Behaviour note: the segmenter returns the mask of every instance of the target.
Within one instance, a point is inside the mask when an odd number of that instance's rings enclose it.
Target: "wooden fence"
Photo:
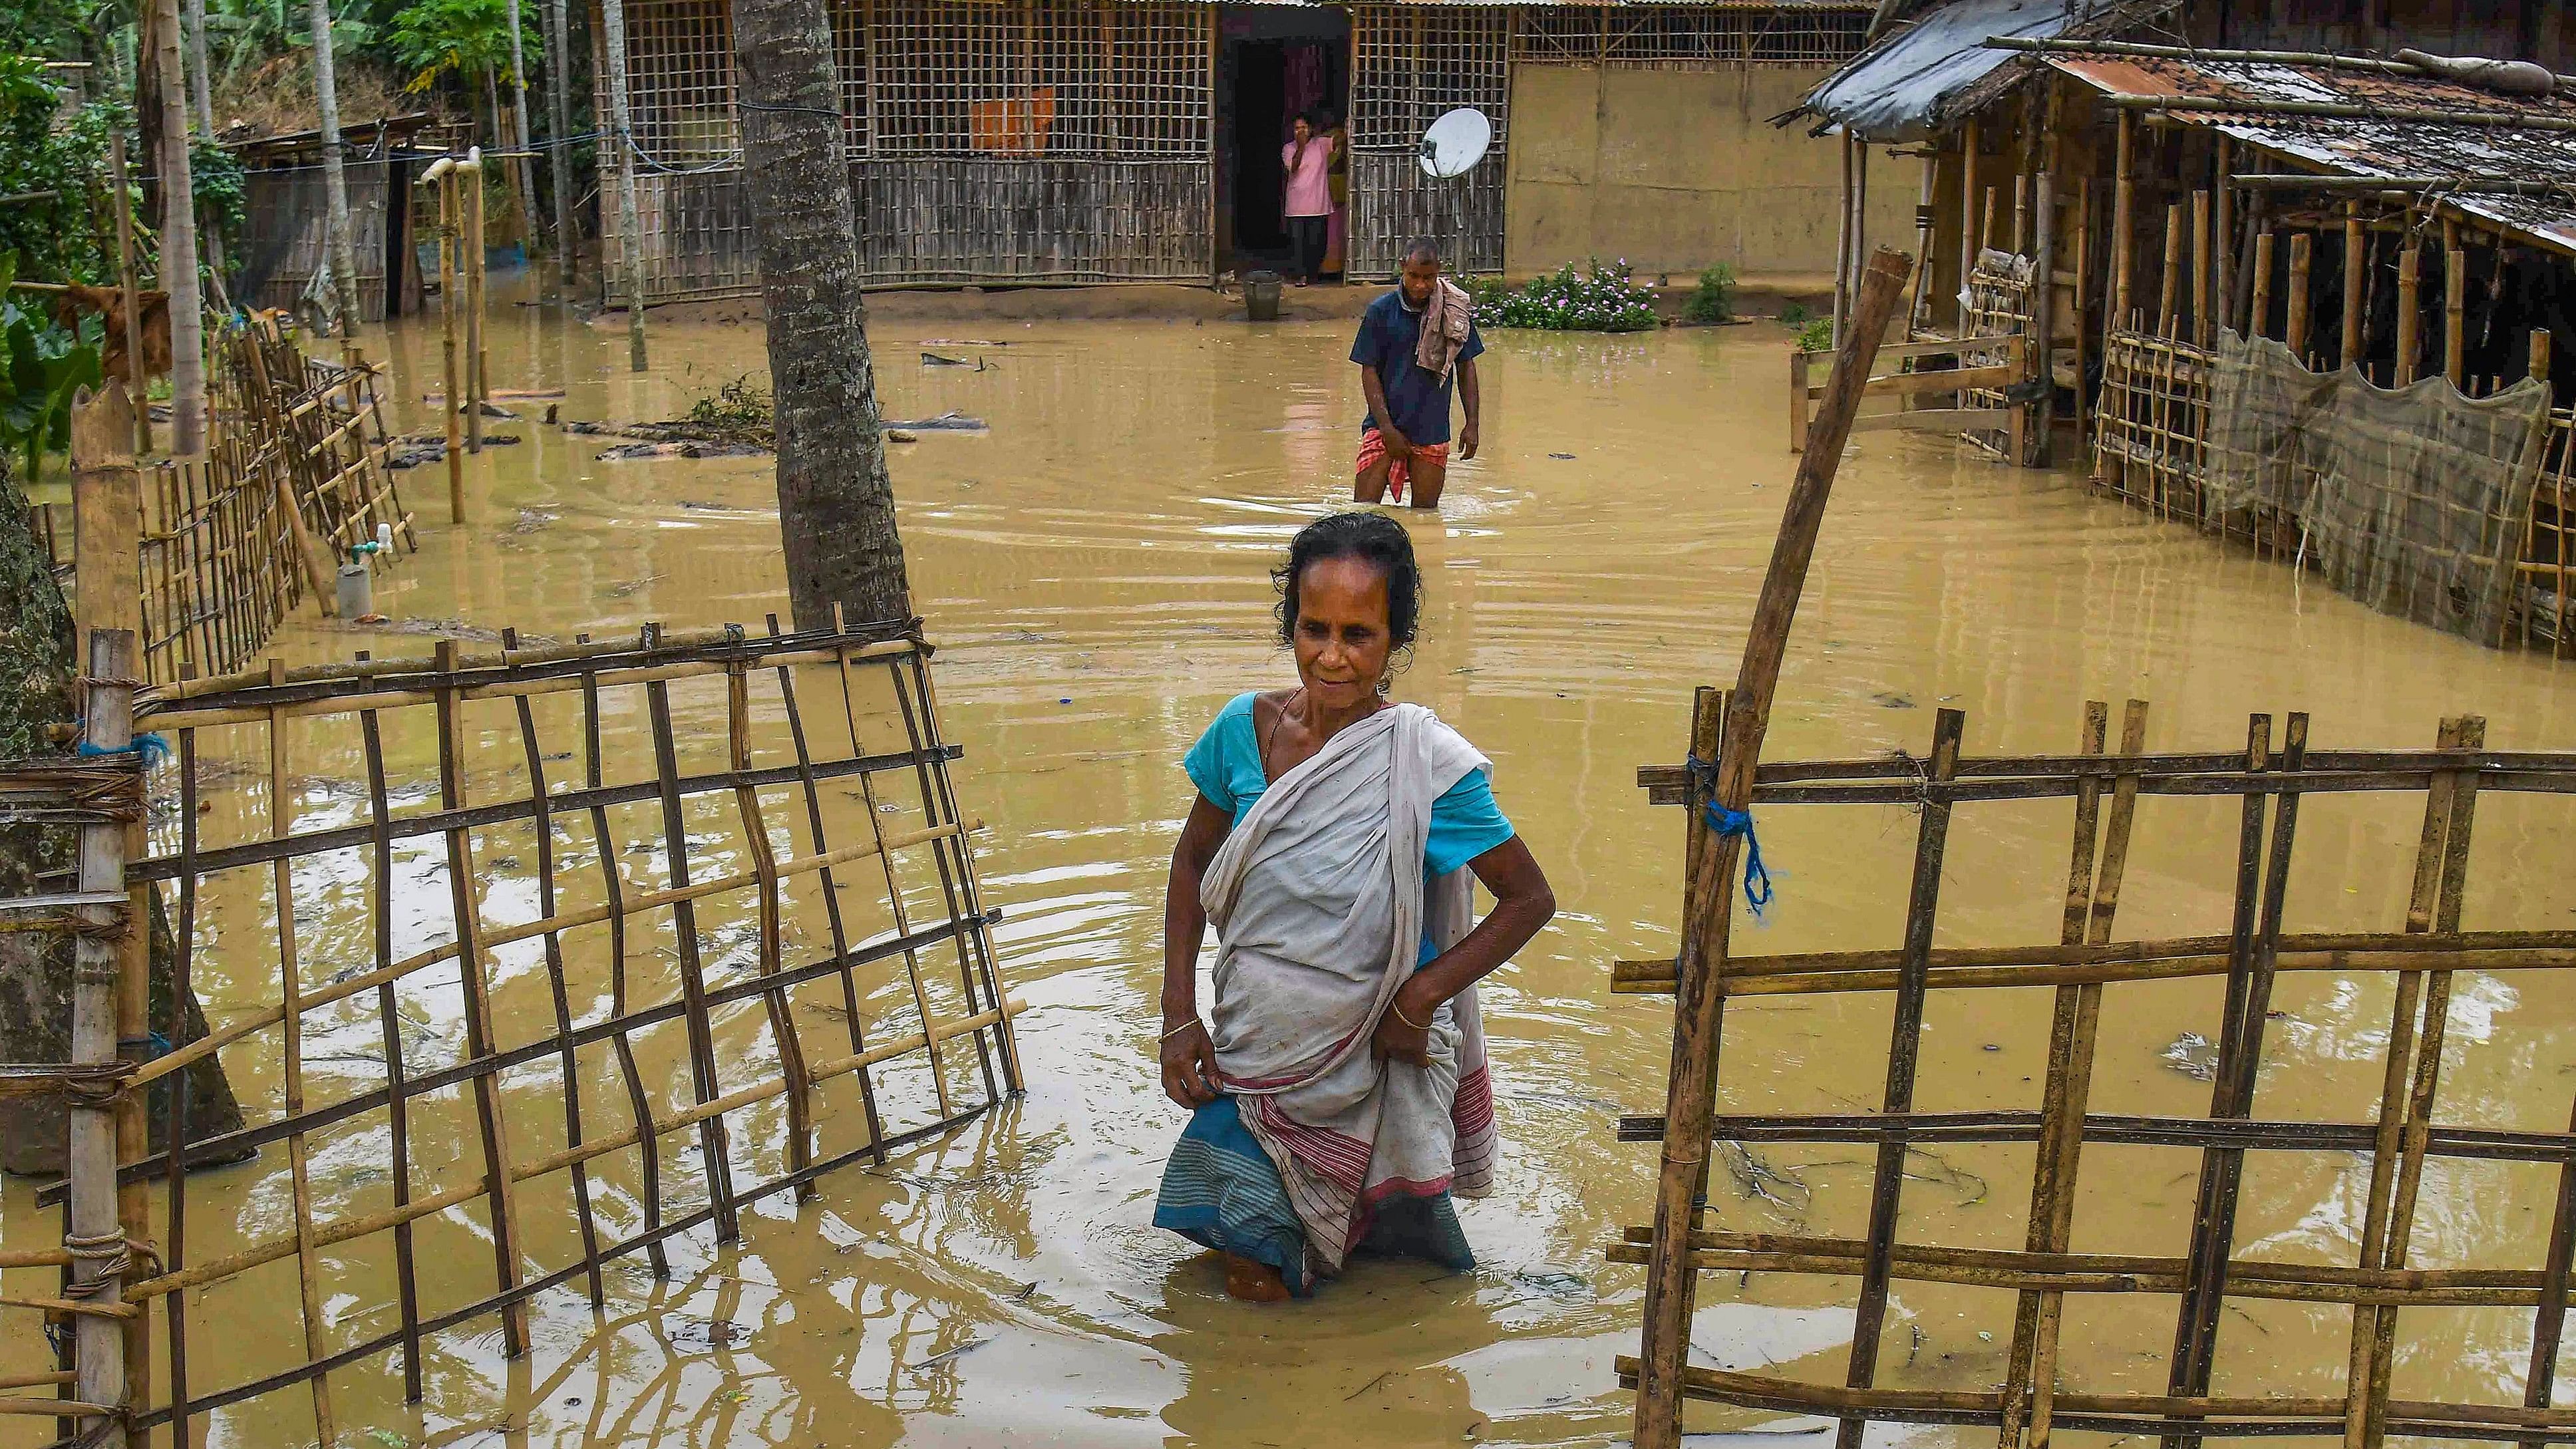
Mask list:
[[[120,1181],[162,1185],[129,1234],[159,1245],[124,1299],[158,1316],[149,1402],[138,1382],[128,1425],[188,1442],[205,1415],[300,1388],[292,1435],[324,1442],[398,1367],[405,1398],[420,1399],[443,1350],[495,1326],[513,1356],[527,1348],[528,1300],[559,1286],[604,1302],[603,1269],[638,1255],[664,1272],[666,1246],[683,1233],[733,1241],[751,1203],[958,1126],[1020,1089],[1010,1016],[948,767],[924,645],[906,622],[780,635],[726,630],[260,672],[147,692],[140,726],[169,741],[174,806],[125,879],[173,901],[179,982],[237,1004],[209,1033],[124,1078],[129,1095],[212,1055],[252,1125],[185,1153],[121,1153]],[[285,1219],[226,1212],[242,1185],[199,1187],[183,1165],[260,1151]],[[216,1382],[189,1349],[220,1334],[235,1374]],[[208,1296],[232,1284],[264,1290],[256,1320]],[[316,1167],[325,1151],[383,1168],[356,1175]],[[377,1325],[332,1306],[385,1303],[397,1321]],[[173,1104],[173,1140],[188,1140],[183,1086]]]
[[[1893,1003],[1883,1094],[1865,1109],[1822,1113],[1719,1113],[1712,1136],[1725,1143],[1846,1143],[1871,1149],[1866,1233],[1853,1238],[1738,1231],[1707,1193],[1706,1143],[1666,1147],[1701,1158],[1701,1213],[1682,1242],[1631,1227],[1608,1256],[1634,1264],[1686,1253],[1696,1274],[1757,1272],[1854,1281],[1856,1307],[1847,1372],[1836,1385],[1683,1363],[1688,1342],[1645,1340],[1641,1350],[1695,1399],[1838,1419],[1840,1449],[1855,1449],[1869,1424],[1943,1424],[2001,1430],[2001,1444],[2044,1446],[2052,1429],[2148,1436],[2190,1447],[2206,1436],[2319,1435],[2375,1447],[2386,1434],[2541,1442],[2576,1440],[2576,1410],[2550,1406],[2576,1248],[2576,1133],[2498,1128],[2484,1104],[2442,1103],[2455,973],[2576,968],[2576,929],[2461,930],[2476,807],[2489,791],[2576,795],[2576,753],[2488,751],[2479,718],[2446,720],[2431,751],[2311,750],[2306,715],[2252,717],[2242,751],[2146,754],[2147,705],[2130,702],[2112,753],[2106,705],[2086,706],[2080,751],[2070,755],[1963,757],[1964,715],[1941,710],[1926,755],[1760,766],[1754,803],[1842,807],[1857,838],[1880,828],[1860,812],[1912,811],[1915,843],[1900,946],[1714,960],[1683,992],[1738,997],[1874,993]],[[2057,943],[1936,946],[1953,813],[1963,804],[2070,800],[2074,829]],[[2359,1025],[2339,1042],[2379,1051],[2377,1113],[2358,1121],[2264,1120],[2254,1110],[2278,975],[2312,970],[2394,979],[2385,1039]],[[2420,793],[2423,809],[2401,930],[2362,930],[2342,896],[2299,913],[2346,929],[2288,932],[2283,921],[2303,798],[2354,792]],[[2234,801],[2233,909],[2223,932],[2173,939],[2113,942],[2141,796]],[[2113,1115],[2089,1108],[2097,1052],[2135,1050],[2106,986],[2189,980],[2208,983],[2219,1020],[2212,1099],[2206,1116]],[[2542,1262],[2458,1268],[2410,1268],[2428,1164],[2463,1159],[2556,1165],[2555,1216]],[[2248,1154],[2369,1157],[2357,1261],[2345,1267],[2242,1252],[2235,1228]],[[1943,994],[2017,987],[2054,988],[2038,1109],[1983,1103],[1981,1086],[1923,1082],[1924,1018]],[[2416,1401],[2392,1396],[2400,1311],[2467,1304],[2531,1313],[2531,1350],[2518,1404]],[[1881,1337],[1894,1283],[1951,1285],[2013,1296],[2000,1380],[1936,1389],[1879,1387]],[[1903,1215],[1909,1153],[1958,1143],[2032,1145],[2026,1245],[2020,1250],[1926,1244]],[[2225,1309],[2255,1298],[2350,1310],[2350,1362],[2339,1392],[2215,1397],[2211,1372]],[[2200,1156],[2196,1203],[2181,1253],[2070,1251],[2079,1161],[2134,1169],[2137,1146],[2193,1149]],[[2106,1393],[2059,1379],[2068,1295],[2160,1295],[2178,1304],[2166,1393]],[[1695,855],[1709,786],[1703,770],[1676,765],[1639,771],[1652,800],[1689,806]],[[1614,991],[1675,992],[1674,960],[1619,962]],[[1724,697],[1702,690],[1690,743],[1693,760],[1716,759]],[[1622,1141],[1663,1142],[1665,1115],[1622,1118]],[[1725,1022],[1713,1048],[1724,1066],[1750,1031],[1741,1012]],[[2274,1364],[2264,1382],[2332,1369]],[[1918,1085],[1946,1110],[1917,1110]]]

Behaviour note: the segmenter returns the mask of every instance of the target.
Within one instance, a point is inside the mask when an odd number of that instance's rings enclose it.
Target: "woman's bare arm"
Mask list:
[[[1161,999],[1163,1036],[1159,1049],[1164,1090],[1177,1104],[1195,1109],[1220,1095],[1213,1046],[1204,1028],[1197,1026],[1195,968],[1208,924],[1200,893],[1206,869],[1231,829],[1231,820],[1223,809],[1202,795],[1197,797],[1174,850],[1167,886],[1164,922],[1164,976]]]
[[[1377,1054],[1427,1065],[1428,1023],[1439,1006],[1510,959],[1551,920],[1557,907],[1550,885],[1524,842],[1517,835],[1470,861],[1470,867],[1496,899],[1495,907],[1460,941],[1411,976],[1397,992],[1393,1010],[1382,1017],[1373,1040]]]

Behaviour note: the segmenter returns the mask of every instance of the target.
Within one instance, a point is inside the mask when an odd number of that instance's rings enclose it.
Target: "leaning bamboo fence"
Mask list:
[[[2145,704],[2130,702],[2111,751],[2109,709],[2088,704],[2076,754],[1977,758],[1963,755],[1964,715],[1941,710],[1926,755],[1760,765],[1751,801],[1764,808],[1836,806],[1838,838],[1865,839],[1892,810],[1915,817],[1900,946],[1711,959],[1683,993],[1721,998],[1712,1054],[1722,1068],[1759,1047],[1760,1013],[1723,1014],[1726,999],[1867,995],[1890,1003],[1883,1092],[1845,1112],[1718,1112],[1709,1135],[1718,1144],[1849,1144],[1867,1149],[1866,1230],[1844,1236],[1745,1231],[1709,1187],[1707,1144],[1666,1142],[1666,1115],[1622,1118],[1621,1140],[1665,1143],[1666,1162],[1700,1162],[1698,1207],[1671,1237],[1632,1227],[1608,1252],[1613,1261],[1667,1265],[1687,1254],[1685,1281],[1759,1274],[1848,1284],[1855,1308],[1846,1370],[1837,1384],[1685,1363],[1688,1335],[1648,1337],[1619,1370],[1633,1384],[1643,1361],[1692,1399],[1837,1419],[1839,1449],[1855,1449],[1872,1425],[1933,1424],[1999,1430],[2003,1445],[2044,1445],[2053,1430],[2163,1436],[2169,1446],[2218,1436],[2320,1435],[2374,1447],[2387,1435],[2542,1442],[2576,1440],[2576,1409],[2551,1406],[2576,1247],[2576,1133],[2499,1126],[2489,1103],[2444,1099],[2445,1044],[2474,1033],[2455,1008],[2476,974],[2576,967],[2576,929],[2463,930],[2477,806],[2498,792],[2576,795],[2576,753],[2489,751],[2480,718],[2445,720],[2431,751],[2311,749],[2306,715],[2252,717],[2242,751],[2147,754]],[[1993,817],[1953,836],[1956,810],[2029,811],[2033,801],[2069,801],[2074,826],[2055,943],[1939,946],[1946,880],[1980,868],[1949,853],[1954,838],[1990,842]],[[2376,1111],[2359,1120],[2272,1120],[2258,1114],[2257,1091],[2286,1054],[2266,1038],[2283,972],[2374,978],[2393,987],[2384,1038],[2362,1019],[2337,1040],[2357,1079],[2376,1080]],[[2332,846],[2356,792],[2422,797],[2400,928],[2360,930],[2345,899],[2329,904],[2331,929],[2291,931],[2284,924],[2303,801],[2315,795]],[[2118,998],[2149,983],[2197,983],[2219,1024],[2211,1102],[2205,1116],[2096,1110],[2097,1062],[2141,1046]],[[2418,1268],[2445,1165],[2463,1161],[2553,1168],[2555,1213],[2540,1262]],[[2160,915],[2176,878],[2153,867],[2128,880],[2142,798],[2169,797],[2156,811],[2224,810],[2209,826],[2235,840],[2225,929],[2170,939],[2114,941],[2125,886]],[[2399,1332],[2401,1317],[2458,1306],[2529,1314],[2529,1361],[2510,1403],[2430,1402],[2397,1396],[2391,1366],[2419,1346]],[[2021,1249],[1926,1243],[1908,1165],[1960,1144],[2028,1144],[2030,1179]],[[1885,1387],[1900,1352],[1881,1353],[1898,1284],[1921,1296],[1937,1283],[2011,1313],[1998,1371],[1968,1385]],[[2356,1262],[2315,1263],[2239,1241],[2239,1206],[2248,1178],[2306,1163],[2330,1174],[2353,1153],[2368,1157],[2367,1187],[2329,1193],[2358,1220]],[[1973,1070],[1945,1082],[1924,1071],[1927,1015],[1949,1024],[1972,995],[2016,988],[2052,990],[2039,1102]],[[2072,1251],[2080,1164],[2096,1181],[2136,1181],[2142,1146],[2196,1152],[2198,1184],[2185,1238],[2167,1250]],[[2292,1364],[2236,1331],[2267,1385],[2340,1372],[2333,1393],[2213,1394],[2220,1326],[2249,1300],[2278,1300],[2348,1317],[2349,1364]],[[2110,1392],[2067,1378],[2093,1295],[2170,1299],[2175,1325],[2164,1393]],[[1722,694],[1700,692],[1686,765],[1639,771],[1652,800],[1688,806],[1694,860],[1726,716]],[[1675,992],[1674,960],[1619,962],[1614,991]],[[1703,875],[1695,890],[1731,888]]]
[[[85,508],[138,509],[135,517],[96,524],[121,537],[130,528],[139,562],[141,679],[158,684],[237,670],[264,648],[281,622],[310,594],[330,609],[333,563],[363,559],[371,569],[385,570],[418,544],[387,458],[391,444],[372,367],[354,356],[345,364],[307,356],[292,337],[264,318],[230,333],[219,343],[215,421],[207,454],[136,461],[111,429],[75,430],[73,503],[45,507],[42,520],[66,590],[76,587],[76,542]],[[101,496],[93,486],[101,476],[129,472],[140,480],[132,503]],[[358,547],[387,536],[393,549],[361,554]]]
[[[172,809],[126,880],[169,892],[181,984],[231,1004],[206,1034],[131,1071],[129,1095],[209,1055],[221,1062],[252,1124],[177,1152],[121,1153],[120,1181],[158,1186],[149,1220],[128,1228],[159,1248],[125,1293],[157,1320],[149,1402],[137,1388],[128,1428],[188,1441],[225,1408],[323,1444],[401,1390],[413,1402],[451,1354],[495,1330],[512,1357],[527,1349],[532,1298],[558,1287],[604,1304],[610,1268],[635,1258],[660,1275],[683,1236],[727,1244],[756,1203],[956,1127],[1018,1090],[1022,1078],[969,843],[979,824],[959,814],[923,642],[908,622],[781,634],[727,629],[533,649],[260,671],[149,691],[139,721],[172,745]],[[260,1151],[249,1194],[275,1211],[242,1212],[246,1184],[192,1181],[184,1167]],[[224,1335],[220,1379],[190,1349]],[[185,1085],[175,1087],[173,1140],[187,1140]]]

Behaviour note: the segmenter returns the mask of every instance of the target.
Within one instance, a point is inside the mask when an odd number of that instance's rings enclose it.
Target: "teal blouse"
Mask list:
[[[1254,726],[1254,693],[1246,693],[1231,699],[1185,756],[1182,766],[1200,794],[1239,823],[1269,787]],[[1486,770],[1471,770],[1434,801],[1425,854],[1425,881],[1457,870],[1515,835],[1514,827],[1498,808]],[[1418,960],[1427,964],[1438,952],[1426,934]]]

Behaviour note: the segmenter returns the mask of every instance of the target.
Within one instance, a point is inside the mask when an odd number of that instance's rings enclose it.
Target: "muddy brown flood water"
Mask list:
[[[1654,1150],[1612,1140],[1617,1112],[1661,1110],[1669,1005],[1608,993],[1609,962],[1673,949],[1681,819],[1645,803],[1633,770],[1680,757],[1692,685],[1728,680],[1793,463],[1782,442],[1783,333],[1771,325],[1617,338],[1499,334],[1485,360],[1486,456],[1453,468],[1444,517],[1410,521],[1429,583],[1422,641],[1398,696],[1432,705],[1495,759],[1497,793],[1555,882],[1562,915],[1487,991],[1506,1155],[1495,1196],[1464,1208],[1478,1270],[1364,1262],[1309,1304],[1242,1307],[1181,1241],[1147,1226],[1164,1151],[1181,1123],[1152,1070],[1163,868],[1188,796],[1178,757],[1228,696],[1292,677],[1268,638],[1269,566],[1292,530],[1342,494],[1360,408],[1342,324],[898,322],[875,329],[887,416],[969,412],[992,429],[898,446],[893,467],[918,608],[929,618],[966,811],[990,822],[979,856],[1020,1018],[1030,1094],[951,1138],[748,1212],[739,1249],[675,1243],[671,1278],[614,1270],[604,1320],[568,1288],[535,1299],[533,1354],[509,1362],[488,1320],[440,1342],[424,1406],[405,1407],[391,1358],[332,1376],[346,1443],[1598,1445],[1625,1439],[1631,1406],[1611,1359],[1634,1349],[1641,1272],[1602,1263],[1601,1246],[1650,1213]],[[1809,758],[1925,748],[1936,705],[1968,710],[1970,752],[2071,749],[2086,698],[2153,700],[2152,747],[2229,748],[2252,710],[2311,710],[2320,746],[2429,746],[2442,714],[2484,712],[2494,748],[2576,747],[2576,673],[2377,615],[2271,564],[1944,442],[1878,433],[1845,463],[1791,651],[1768,754]],[[404,475],[427,542],[379,598],[395,618],[544,632],[759,619],[783,606],[768,460],[594,462],[602,443],[530,424],[468,465],[474,522],[448,528],[439,468]],[[495,306],[493,386],[568,388],[567,418],[662,418],[764,360],[757,325],[655,325],[651,374],[623,370],[623,337],[535,308]],[[1767,952],[1894,945],[1913,832],[1905,815],[1779,809],[1762,826],[1782,895],[1767,924],[1741,933]],[[2444,1098],[2480,1124],[2556,1129],[2576,1088],[2576,1002],[2541,978],[2462,975]],[[1731,1013],[1723,1099],[1737,1111],[1874,1107],[1887,1041],[1883,1000],[1754,998]],[[2383,979],[2305,972],[2280,983],[2263,1114],[2361,1120],[2373,1112],[2390,994]],[[2067,805],[1969,806],[1951,835],[1942,945],[2054,940]],[[2289,930],[2397,927],[2421,798],[2312,800],[2287,907]],[[1851,1283],[1760,1275],[1706,1282],[1693,1361],[1842,1380]],[[2032,989],[1948,994],[1927,1022],[1920,1110],[2037,1105],[2049,995]],[[2120,937],[2224,930],[2234,806],[2157,797],[2142,804]],[[2437,1162],[2429,1174],[2414,1266],[2535,1266],[2548,1227],[2554,1168]],[[2576,828],[2532,795],[2483,799],[2465,926],[2576,926]],[[2164,1056],[2184,1031],[2215,1037],[2219,982],[2113,987],[2094,1093],[2098,1112],[2205,1112],[2209,1089]],[[2237,1239],[2279,1259],[2351,1263],[2364,1158],[2257,1154]],[[1974,1388],[2001,1378],[2012,1294],[1900,1283],[1880,1382]],[[1732,1156],[1716,1193],[1726,1226],[1855,1235],[1868,1212],[1861,1151],[1817,1147]],[[2184,1252],[2196,1154],[2134,1147],[2087,1153],[2076,1250]],[[1917,1153],[1904,1207],[1916,1241],[2020,1247],[2031,1151],[1997,1146]],[[2397,1395],[2519,1403],[2528,1311],[2409,1310]],[[2337,1392],[2349,1312],[2250,1302],[2225,1317],[2217,1393]],[[2162,1389],[2174,1300],[2100,1294],[2069,1302],[2063,1381],[2102,1392]],[[192,1375],[204,1387],[244,1378],[227,1359],[296,1332],[291,1285],[280,1299],[193,1299]],[[281,1158],[199,1177],[190,1209],[274,1233],[286,1225]],[[289,1390],[217,1415],[208,1444],[269,1446],[311,1437],[304,1395]],[[427,648],[427,639],[301,621],[279,640],[293,662]],[[410,325],[391,344],[404,427],[430,427],[436,332]],[[216,1022],[260,999],[263,957],[229,968],[218,949],[198,977]],[[1823,1445],[1819,1422],[1696,1406],[1693,1424]],[[917,365],[921,342],[985,338],[985,371]],[[47,1242],[55,1227],[9,1185],[7,1243]],[[235,1083],[256,1116],[279,1090],[246,1056]],[[488,1288],[488,1257],[455,1263],[458,1300]],[[385,1304],[335,1300],[333,1318],[384,1315]]]

